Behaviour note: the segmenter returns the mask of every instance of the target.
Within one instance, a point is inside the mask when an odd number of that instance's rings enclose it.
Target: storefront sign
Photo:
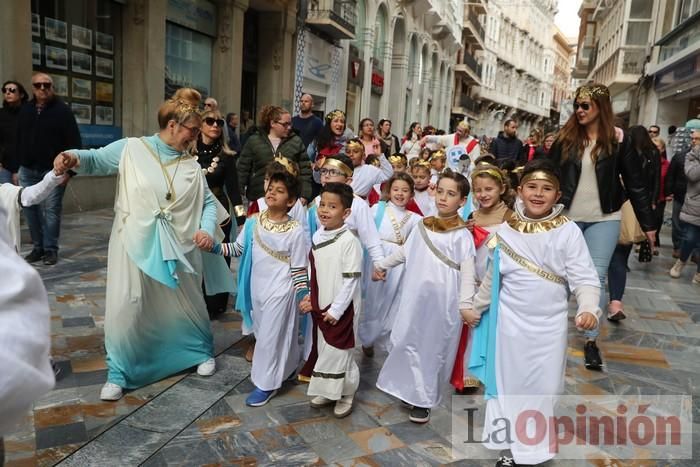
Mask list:
[[[333,56],[335,52],[335,47],[328,42],[311,33],[307,33],[304,70],[303,74],[304,78],[323,83],[327,85],[332,85],[333,71]]]
[[[377,69],[373,69],[371,76],[371,87],[372,93],[379,95],[383,94],[384,78],[382,73]]]
[[[360,58],[350,55],[349,63],[348,76],[348,83],[357,85],[362,88],[364,80],[364,62]]]
[[[216,7],[210,0],[168,0],[167,12],[166,16],[167,20],[177,24],[216,38]]]
[[[657,73],[655,86],[657,89],[676,84],[681,81],[700,75],[700,54],[696,54],[696,55],[680,62],[671,67],[667,68],[663,73]]]
[[[82,141],[84,147],[90,148],[101,147],[105,146],[121,138],[122,136],[122,128],[120,127],[99,125],[89,125],[82,124],[78,125]]]

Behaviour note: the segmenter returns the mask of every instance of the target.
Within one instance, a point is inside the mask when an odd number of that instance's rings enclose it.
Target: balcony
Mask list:
[[[465,11],[464,20],[464,32],[468,41],[473,44],[475,48],[482,50],[484,49],[485,33],[484,28],[478,20],[478,15],[472,10],[470,9]]]
[[[474,10],[476,14],[487,14],[486,4],[488,3],[487,0],[469,0],[466,4],[465,2],[465,7],[468,7]]]
[[[472,97],[465,95],[461,95],[458,102],[456,104],[452,109],[452,114],[465,115],[469,115],[475,118],[478,114],[479,109],[479,105]]]
[[[355,22],[356,0],[310,0],[308,6],[308,11],[306,21],[307,25],[337,40],[355,38]]]
[[[481,80],[482,66],[478,63],[474,57],[464,50],[462,53],[462,63],[455,64],[455,72],[461,73],[472,83],[476,84],[480,84]]]

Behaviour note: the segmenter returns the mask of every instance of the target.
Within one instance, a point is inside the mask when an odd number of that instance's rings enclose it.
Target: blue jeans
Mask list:
[[[0,168],[0,184],[7,183],[12,183],[12,173],[6,169],[4,168]]]
[[[608,269],[608,284],[610,301],[616,300],[621,301],[625,291],[627,274],[628,261],[633,245],[631,244],[626,245],[618,244],[615,249]]]
[[[680,249],[680,260],[684,262],[688,261],[695,250],[700,250],[700,226],[688,223],[681,220],[681,224],[683,228],[684,234]],[[700,262],[698,262],[697,268],[697,272],[700,273]]]
[[[32,240],[34,249],[48,251],[58,251],[58,242],[60,231],[60,225],[62,210],[62,201],[65,189],[65,185],[61,185],[53,190],[49,196],[39,205],[24,208],[23,210],[26,217]],[[48,171],[37,170],[24,167],[20,167],[19,172],[20,185],[24,187],[30,186],[40,182]]]
[[[605,291],[605,285],[609,266],[618,241],[620,230],[620,221],[604,221],[600,222],[577,222],[577,224],[582,231],[592,259],[600,280],[601,288],[599,307],[605,313],[607,303]],[[584,334],[587,339],[595,340],[599,334],[599,326],[594,329],[585,331]]]
[[[683,239],[683,226],[680,220],[680,212],[683,204],[683,200],[678,200],[674,198],[672,208],[672,237],[673,249],[678,250],[681,248],[681,244]]]

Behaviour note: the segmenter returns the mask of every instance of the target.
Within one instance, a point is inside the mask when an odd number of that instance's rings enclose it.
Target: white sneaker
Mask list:
[[[670,270],[669,275],[673,278],[679,278],[686,263],[681,261],[682,260],[678,259]]]
[[[333,413],[336,418],[343,418],[347,416],[352,412],[353,404],[353,398],[355,398],[351,395],[349,396],[343,396],[336,402]]]
[[[100,399],[107,401],[117,401],[122,397],[123,393],[122,388],[118,385],[113,383],[107,382],[102,388],[100,394]]]
[[[214,358],[210,358],[197,366],[197,374],[201,376],[210,376],[214,374],[216,370],[216,364]]]
[[[692,281],[693,284],[700,284],[700,273],[696,273],[693,278]]]
[[[312,398],[310,402],[310,405],[315,408],[320,408],[331,404],[336,402],[323,396],[317,396],[313,398]]]

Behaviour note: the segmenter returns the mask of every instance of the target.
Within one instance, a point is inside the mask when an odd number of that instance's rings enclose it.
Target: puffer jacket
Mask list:
[[[700,147],[696,146],[688,152],[685,158],[684,172],[688,182],[683,207],[681,208],[680,219],[685,222],[698,226],[700,226]]]
[[[292,132],[286,139],[282,140],[276,151],[274,151],[268,136],[261,131],[255,131],[248,138],[239,157],[238,170],[240,186],[245,188],[246,198],[253,202],[264,195],[264,179],[267,166],[277,154],[281,155],[297,163],[300,170],[300,178],[302,186],[301,196],[309,201],[311,197],[311,166],[302,139]]]

